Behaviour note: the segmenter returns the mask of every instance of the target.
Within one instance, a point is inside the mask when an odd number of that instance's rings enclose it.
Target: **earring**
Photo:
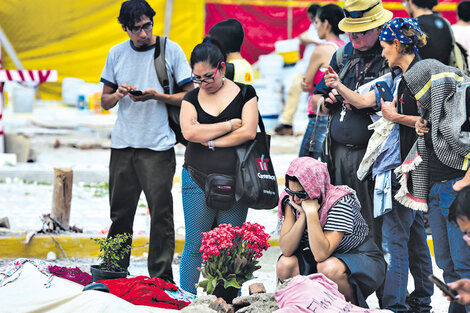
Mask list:
[[[222,74],[222,86],[224,84],[225,80],[225,76],[226,75]]]

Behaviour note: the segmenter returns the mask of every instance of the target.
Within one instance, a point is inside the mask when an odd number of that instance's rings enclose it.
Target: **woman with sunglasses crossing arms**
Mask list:
[[[255,138],[258,122],[258,112],[256,92],[252,86],[235,83],[224,76],[226,58],[215,39],[210,39],[196,46],[192,52],[190,60],[192,71],[192,79],[199,87],[185,95],[181,107],[180,119],[183,136],[189,141],[185,153],[185,160],[182,172],[182,194],[185,224],[185,243],[180,266],[180,285],[184,290],[195,293],[200,273],[196,268],[201,267],[202,259],[199,251],[201,244],[201,232],[211,231],[213,224],[230,223],[234,226],[241,226],[246,219],[248,208],[240,203],[234,201],[234,184],[229,183],[235,174],[236,160],[235,147]],[[224,178],[223,190],[213,190],[209,181],[220,177]],[[216,204],[211,201],[215,198],[219,199]]]
[[[280,198],[278,214],[282,221],[279,245],[283,254],[279,258],[276,268],[278,279],[282,281],[297,275],[308,275],[314,273],[321,273],[336,283],[340,292],[352,303],[367,308],[366,298],[380,287],[383,281],[385,272],[385,263],[382,254],[372,239],[368,237],[368,226],[361,214],[361,207],[354,191],[346,186],[331,186],[329,173],[325,164],[310,157],[301,157],[293,160],[286,173],[286,187]]]

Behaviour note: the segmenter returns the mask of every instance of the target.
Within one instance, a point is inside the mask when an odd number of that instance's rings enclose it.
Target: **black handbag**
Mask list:
[[[270,156],[270,135],[266,134],[264,124],[261,116],[258,111],[259,119],[258,123],[260,130],[256,135],[255,139],[240,145],[235,148],[237,157],[236,174],[236,185],[235,200],[240,202],[249,207],[255,209],[271,209],[277,206],[279,198],[277,179]]]
[[[234,177],[229,175],[223,174],[212,173],[207,175],[205,185],[205,197],[207,206],[212,209],[217,210],[227,210],[233,207],[235,200],[234,189],[235,191],[235,181]]]
[[[204,191],[206,205],[210,208],[216,210],[227,210],[233,207],[235,200],[235,180],[234,176],[216,173],[206,174],[186,164],[182,165],[189,173],[194,182]]]

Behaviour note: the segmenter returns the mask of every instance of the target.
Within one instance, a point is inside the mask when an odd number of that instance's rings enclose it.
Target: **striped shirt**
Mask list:
[[[336,205],[332,207],[328,213],[327,221],[323,229],[325,231],[337,231],[342,232],[345,234],[334,252],[339,253],[345,253],[359,246],[365,239],[368,236],[369,228],[361,214],[361,208],[359,202],[350,195],[348,195],[339,200]]]

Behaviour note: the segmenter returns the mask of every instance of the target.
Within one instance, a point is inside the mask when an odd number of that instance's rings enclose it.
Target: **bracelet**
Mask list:
[[[213,151],[215,150],[215,141],[211,140],[209,140],[208,143],[208,148]]]
[[[232,121],[233,120],[228,120],[229,124],[230,122],[230,128],[231,126],[230,131],[231,132],[232,132],[234,127]]]

